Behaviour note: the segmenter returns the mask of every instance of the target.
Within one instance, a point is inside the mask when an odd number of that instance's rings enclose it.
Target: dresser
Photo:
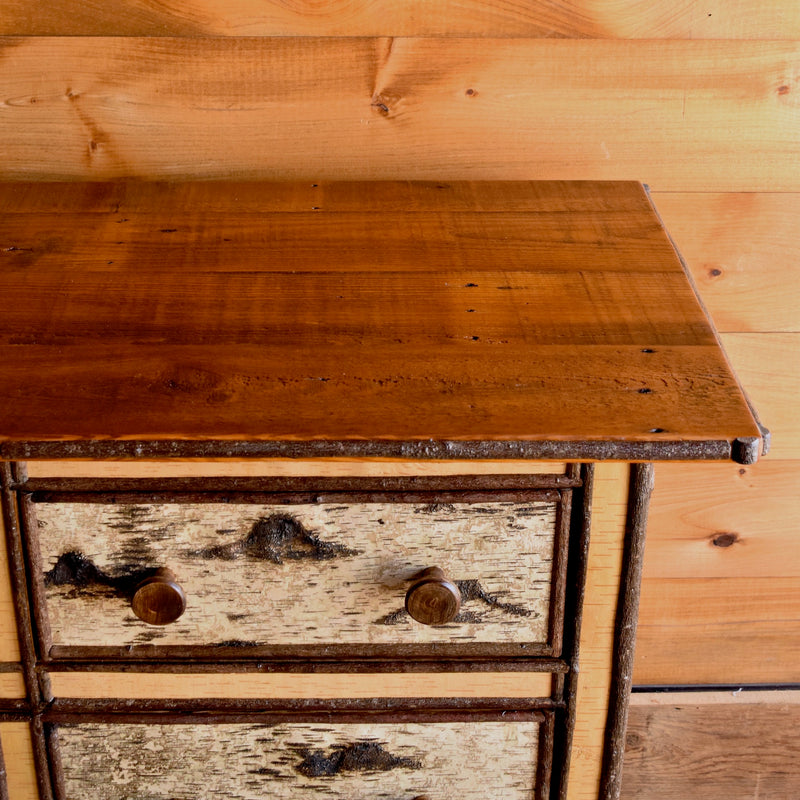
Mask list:
[[[633,182],[336,183],[144,183],[0,185],[0,450],[7,563],[3,564],[0,729],[10,800],[261,798],[388,800],[610,800],[619,794],[641,567],[654,461],[756,461],[767,442],[644,187]]]

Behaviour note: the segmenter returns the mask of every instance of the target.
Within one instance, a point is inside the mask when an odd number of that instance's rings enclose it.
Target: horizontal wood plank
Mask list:
[[[756,39],[800,38],[800,14],[792,0],[780,0],[766,4],[751,0],[660,2],[642,3],[635,0],[621,0],[600,5],[586,0],[559,2],[536,0],[522,4],[501,0],[409,0],[401,4],[388,0],[352,0],[321,5],[310,0],[295,0],[291,2],[242,0],[188,0],[179,5],[165,4],[155,5],[136,0],[117,0],[91,6],[71,0],[34,4],[20,0],[6,0],[0,10],[0,33],[26,35],[239,36],[243,35],[392,36],[497,36],[631,38],[733,38]]]
[[[786,800],[797,797],[800,786],[800,763],[796,757],[797,720],[800,710],[796,693],[769,693],[769,702],[760,702],[759,693],[743,692],[738,697],[711,695],[712,703],[702,694],[672,699],[669,694],[655,704],[646,704],[646,696],[637,696],[630,710],[621,800],[683,800],[688,797],[701,797],[705,800]]]
[[[23,182],[0,181],[0,211],[6,215],[18,214],[91,213],[111,215],[116,223],[131,215],[153,218],[169,216],[182,223],[185,215],[211,217],[221,214],[243,214],[308,213],[312,211],[366,215],[429,212],[439,215],[456,213],[559,214],[577,215],[607,213],[620,224],[620,216],[627,215],[629,219],[650,213],[650,203],[645,192],[621,186],[619,182],[512,180],[485,182],[465,180],[446,181],[386,180],[369,182],[369,203],[364,202],[365,186],[357,181],[299,181],[193,180],[179,181]]]
[[[449,213],[432,211],[418,214],[370,213],[241,214],[228,212],[215,214],[167,213],[160,217],[87,214],[11,214],[0,222],[0,255],[4,272],[70,273],[74,270],[122,274],[135,266],[136,274],[166,271],[176,273],[230,272],[453,271],[459,270],[532,271],[607,271],[642,272],[675,271],[675,254],[652,214],[623,212],[552,213],[544,216],[531,213]]]
[[[138,440],[222,438],[255,441],[509,441],[601,441],[621,439],[633,442],[726,442],[759,434],[716,346],[650,347],[602,345],[585,347],[474,341],[470,338],[450,342],[433,353],[428,346],[395,344],[360,347],[293,347],[290,361],[285,348],[266,345],[105,345],[69,347],[69,361],[60,346],[8,345],[0,347],[5,379],[0,389],[0,408],[6,421],[1,435],[7,440],[48,441],[110,437]],[[598,393],[597,376],[613,374]],[[61,410],[54,419],[54,403]]]
[[[800,634],[800,562],[797,545],[800,528],[797,499],[800,494],[800,463],[769,458],[756,465],[658,465],[649,521],[634,680],[639,684],[673,684],[790,682],[800,680],[798,638]]]
[[[220,699],[299,698],[313,699],[395,697],[429,698],[448,697],[540,697],[551,697],[552,677],[549,673],[469,673],[312,674],[304,675],[278,673],[266,674],[250,673],[231,675],[213,673],[191,674],[135,673],[131,672],[105,673],[56,672],[51,675],[52,694],[58,698],[156,698],[177,699],[216,698]]]
[[[332,179],[581,178],[644,180],[657,190],[798,190],[800,153],[794,101],[800,45],[791,42],[683,41],[558,41],[539,39],[203,38],[9,37],[2,40],[4,83],[0,148],[5,153],[0,174],[6,178],[209,177]]]
[[[779,577],[754,575],[748,577],[711,579],[653,578],[645,580],[640,611],[634,679],[638,685],[663,684],[798,683],[800,677],[800,576]]]
[[[654,202],[667,228],[687,262],[703,300],[718,330],[725,332],[800,332],[798,305],[800,295],[800,239],[795,232],[800,214],[800,193],[661,193],[654,195]]]
[[[237,269],[236,257],[227,264],[232,271],[197,272],[179,267],[157,275],[159,263],[144,263],[140,272],[91,272],[82,268],[58,270],[55,275],[23,270],[5,276],[1,286],[20,301],[5,308],[0,323],[0,344],[88,345],[93,342],[180,345],[194,344],[292,346],[299,340],[307,347],[351,346],[360,348],[414,341],[434,347],[464,340],[544,345],[565,343],[667,346],[713,345],[716,339],[683,274],[675,273],[602,272],[595,270],[565,272],[489,271],[433,272],[429,262],[419,263],[426,272],[404,276],[370,271],[337,273],[249,272]],[[649,309],[637,317],[631,308]],[[508,326],[510,317],[516,317],[513,330]]]
[[[563,475],[567,467],[566,463],[516,460],[498,461],[408,461],[384,459],[321,459],[314,461],[292,460],[253,461],[249,462],[212,460],[198,462],[186,461],[164,462],[141,460],[123,462],[71,461],[32,461],[27,463],[28,478],[133,478],[258,477],[278,476],[283,477],[363,477],[488,474],[544,474]]]
[[[645,579],[669,578],[700,579],[762,577],[800,577],[800,512],[797,501],[800,496],[800,462],[782,461],[767,457],[758,464],[749,466],[725,465],[659,464],[656,469],[656,487],[652,497],[648,528],[648,540],[644,574]]]
[[[755,333],[751,334],[722,334],[721,339],[726,352],[737,374],[762,421],[772,433],[772,443],[769,455],[770,459],[800,460],[800,417],[797,413],[797,399],[800,395],[800,333]]]

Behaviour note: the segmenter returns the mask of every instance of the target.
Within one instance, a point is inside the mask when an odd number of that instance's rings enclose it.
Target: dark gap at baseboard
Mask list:
[[[688,693],[721,692],[729,691],[734,693],[743,692],[784,691],[800,690],[800,683],[760,684],[735,684],[663,685],[636,685],[632,687],[632,693]]]

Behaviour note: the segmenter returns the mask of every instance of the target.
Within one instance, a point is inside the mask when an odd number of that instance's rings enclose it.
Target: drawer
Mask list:
[[[44,651],[55,657],[119,655],[228,655],[412,657],[438,653],[451,656],[558,655],[561,645],[570,491],[529,490],[482,493],[285,494],[269,498],[256,494],[179,496],[32,494],[26,504],[27,533]],[[169,569],[185,597],[185,611],[170,624],[150,625],[133,614],[132,601],[138,587],[159,569]],[[425,599],[425,591],[417,595],[420,573],[432,567],[442,570],[431,592],[453,590],[461,600],[460,609],[448,624],[422,624],[406,611],[406,596]]]
[[[497,712],[470,711],[469,715],[440,712],[432,716],[411,713],[388,720],[385,713],[377,719],[344,721],[330,715],[287,721],[248,720],[170,723],[81,722],[53,725],[49,737],[59,800],[130,800],[197,800],[224,797],[239,800],[261,800],[265,797],[293,800],[339,798],[365,800],[483,800],[488,797],[509,800],[530,800],[547,797],[552,755],[553,712],[509,712],[502,719]]]

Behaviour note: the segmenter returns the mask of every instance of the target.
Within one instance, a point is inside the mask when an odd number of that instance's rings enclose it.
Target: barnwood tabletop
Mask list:
[[[0,297],[0,458],[175,456],[363,456],[417,458],[658,459],[731,459],[751,463],[761,452],[761,433],[682,265],[642,185],[633,182],[134,183],[0,183]]]

